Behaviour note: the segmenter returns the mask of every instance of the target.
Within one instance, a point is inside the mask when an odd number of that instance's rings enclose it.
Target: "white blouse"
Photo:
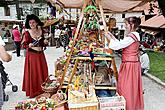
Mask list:
[[[148,69],[149,71],[150,66],[150,62],[149,57],[147,53],[144,53],[144,54],[140,56],[141,67],[146,70],[143,72],[146,73],[147,73]]]
[[[0,44],[1,46],[5,46],[5,44],[0,35]]]
[[[0,46],[5,46],[5,44],[0,35]],[[0,77],[1,79],[1,75],[0,73]],[[1,57],[0,59],[1,61]],[[1,83],[1,82],[0,81],[0,83]]]
[[[129,37],[123,37],[125,38],[119,41],[118,39],[111,39],[110,43],[109,43],[108,47],[114,50],[118,50],[126,47],[130,45],[134,42],[135,42],[133,38]],[[130,32],[132,33],[137,37],[138,41],[140,41],[140,37],[138,32]]]

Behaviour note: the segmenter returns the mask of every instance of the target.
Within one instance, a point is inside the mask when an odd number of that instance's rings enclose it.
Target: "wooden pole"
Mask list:
[[[17,17],[18,20],[21,20],[20,10],[19,9],[19,1],[17,0],[15,0],[16,7]]]
[[[108,31],[105,20],[102,6],[100,0],[98,0],[99,6],[100,11],[102,20],[103,21],[104,29],[105,33],[108,33]],[[112,63],[114,74],[116,78],[117,81],[118,79],[118,73],[115,61],[114,56],[112,59]],[[113,54],[113,52],[110,48],[110,54]],[[108,42],[108,39],[104,39],[107,40]]]
[[[77,69],[78,61],[80,60],[76,59],[73,70],[72,69],[72,73],[69,79],[68,84],[70,84]]]
[[[64,70],[60,85],[59,89],[61,89],[62,86],[64,81],[64,77],[65,77],[68,66],[69,66],[70,60],[74,50],[74,46],[76,42],[77,37],[80,29],[80,27],[82,23],[84,15],[84,12],[83,12],[85,8],[87,5],[88,0],[85,0],[85,4],[84,2],[82,10],[79,20],[79,21],[77,26],[75,35],[74,36],[73,42],[69,56],[68,56],[66,64]]]

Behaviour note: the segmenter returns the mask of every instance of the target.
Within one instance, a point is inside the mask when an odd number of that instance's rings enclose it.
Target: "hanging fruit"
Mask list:
[[[47,110],[46,106],[42,106],[41,110]]]

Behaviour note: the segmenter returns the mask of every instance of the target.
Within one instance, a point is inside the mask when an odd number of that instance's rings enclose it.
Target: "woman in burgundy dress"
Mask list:
[[[26,49],[26,53],[24,69],[23,87],[22,90],[26,92],[26,96],[28,96],[31,98],[32,98],[42,93],[43,93],[41,86],[42,83],[46,81],[45,80],[48,76],[48,70],[47,63],[45,58],[44,51],[43,53],[45,47],[48,43],[48,42],[45,38],[44,40],[43,32],[41,28],[43,25],[43,24],[38,17],[33,14],[29,15],[27,15],[25,26],[28,30],[29,31],[26,31],[23,37],[23,44]]]
[[[117,86],[117,90],[119,94],[120,95],[124,96],[124,97],[126,100],[126,110],[144,110],[143,92],[142,87],[141,66],[139,57],[139,53],[140,37],[138,32],[136,32],[136,30],[140,24],[141,22],[140,18],[134,17],[128,17],[130,18],[126,18],[125,21],[126,35],[123,40],[118,40],[110,33],[106,34],[105,36],[110,40],[109,47],[110,48],[115,50],[122,49],[122,64],[121,62],[119,73]]]

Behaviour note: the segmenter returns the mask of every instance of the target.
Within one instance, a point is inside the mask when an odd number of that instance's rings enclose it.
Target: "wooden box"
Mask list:
[[[102,97],[98,98],[99,102],[100,110],[126,110],[126,102],[123,96],[116,96],[112,97]]]
[[[68,91],[68,106],[69,110],[99,110],[97,97],[96,96],[94,89],[93,88],[93,93],[91,97],[90,98],[80,97],[75,96],[72,92],[74,92],[69,90]]]

